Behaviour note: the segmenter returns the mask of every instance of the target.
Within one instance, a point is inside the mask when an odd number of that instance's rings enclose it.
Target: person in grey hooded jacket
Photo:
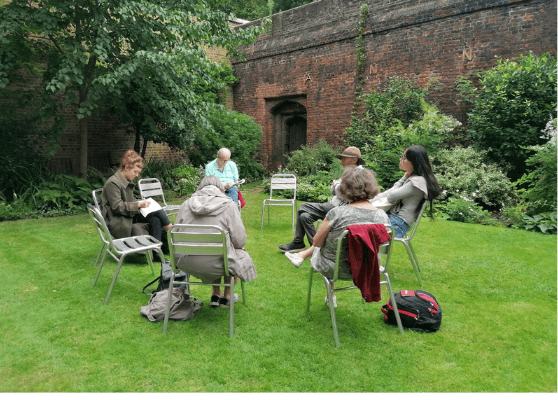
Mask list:
[[[223,229],[227,237],[227,248],[229,272],[234,276],[246,282],[256,279],[257,275],[252,260],[244,248],[246,241],[246,233],[237,204],[224,194],[225,190],[221,181],[213,176],[206,176],[199,185],[196,192],[181,205],[174,224],[187,224],[216,225]],[[175,260],[178,268],[192,275],[206,283],[219,283],[224,274],[223,263],[219,256],[197,256],[179,255]],[[230,288],[226,287],[222,297],[220,286],[214,286],[210,303],[212,307],[222,306],[227,307],[231,298]]]

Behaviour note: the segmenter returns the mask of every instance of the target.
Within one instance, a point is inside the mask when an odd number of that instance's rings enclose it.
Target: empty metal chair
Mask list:
[[[335,306],[333,303],[333,296],[335,292],[355,289],[360,290],[356,285],[332,288],[337,285],[336,282],[350,282],[338,278],[341,252],[344,242],[346,243],[347,239],[346,237],[349,231],[345,230],[338,240],[337,244],[335,270],[333,280],[322,275],[325,283],[327,294],[327,300],[330,310],[336,347],[340,346],[335,310]],[[378,253],[380,272],[384,279],[379,282],[386,285],[393,305],[397,322],[401,333],[403,333],[403,329],[389,277],[388,267],[393,236],[393,230],[388,227],[387,230],[390,235],[390,240],[380,246]],[[307,313],[310,309],[310,305],[313,273],[317,273],[312,267],[310,268],[307,299]]]
[[[101,214],[102,216],[101,200],[101,196],[103,189],[104,188],[100,188],[92,191],[92,197],[95,205]],[[102,240],[101,246],[96,258],[95,265],[97,265],[101,256],[102,255],[104,251],[106,246],[104,242]]]
[[[235,286],[234,277],[229,275],[227,251],[227,245],[226,234],[220,227],[211,225],[179,224],[175,224],[167,234],[168,238],[171,263],[174,272],[178,272],[177,271],[175,256],[183,255],[196,256],[221,256],[223,261],[223,269],[224,283],[205,283],[197,281],[192,281],[192,276],[189,274],[187,266],[179,268],[187,274],[186,281],[182,282],[174,281],[174,273],[171,278],[170,285],[171,288],[177,285],[185,285],[188,290],[191,285],[217,286],[226,287],[230,287],[231,295],[231,299],[229,307],[229,334],[232,338],[234,334],[234,290]],[[169,296],[164,319],[163,333],[165,334],[167,330],[171,301],[171,296]],[[245,297],[244,282],[241,281],[243,303],[245,303]]]
[[[160,181],[156,178],[147,178],[143,179],[140,179],[138,183],[140,194],[143,199],[149,198],[153,198],[157,196],[161,196],[161,206],[165,211],[169,215],[177,214],[180,207],[180,205],[168,205],[165,199],[163,190]]]
[[[94,222],[103,244],[103,250],[101,259],[96,261],[97,271],[92,286],[94,288],[101,272],[107,253],[118,263],[112,281],[105,299],[105,304],[108,303],[110,296],[117,279],[124,260],[127,255],[137,253],[145,253],[153,274],[154,273],[152,251],[157,251],[162,261],[164,258],[161,248],[162,242],[149,235],[137,236],[116,239],[112,238],[101,212],[97,208],[88,203],[87,207],[90,215]]]
[[[269,207],[276,206],[283,206],[292,207],[292,230],[295,230],[295,220],[296,200],[297,180],[295,175],[291,174],[276,174],[271,177],[270,199],[263,199],[261,222],[261,230],[263,227],[265,208],[268,207],[268,223],[269,221]],[[293,194],[292,198],[273,198],[273,191],[293,190]]]
[[[406,235],[402,238],[394,238],[395,241],[402,243],[404,245],[420,285],[421,287],[423,283],[420,274],[420,268],[416,254],[412,245],[411,241],[414,236],[419,224],[420,220],[425,209],[427,204],[425,200],[415,221],[411,226]]]

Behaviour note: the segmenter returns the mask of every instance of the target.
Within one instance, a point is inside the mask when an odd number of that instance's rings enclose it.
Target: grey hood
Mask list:
[[[233,200],[220,191],[216,186],[208,185],[194,193],[188,201],[189,207],[193,214],[198,215],[219,215],[225,211]]]

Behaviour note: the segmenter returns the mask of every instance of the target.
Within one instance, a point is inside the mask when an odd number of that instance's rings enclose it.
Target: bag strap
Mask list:
[[[153,284],[160,281],[161,280],[161,275],[154,279],[154,280],[147,284],[143,287],[142,292],[147,295],[151,295],[156,291],[152,291],[151,293],[146,293],[145,290],[146,289]]]

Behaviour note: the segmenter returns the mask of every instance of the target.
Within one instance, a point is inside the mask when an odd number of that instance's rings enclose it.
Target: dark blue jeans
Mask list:
[[[238,204],[239,203],[238,196],[238,190],[237,186],[233,186],[229,188],[229,189],[225,191],[225,195],[231,198],[234,202]]]
[[[397,238],[402,238],[406,234],[409,229],[409,227],[402,218],[399,217],[392,214],[388,214],[389,219],[391,224],[394,231],[394,237]]]

